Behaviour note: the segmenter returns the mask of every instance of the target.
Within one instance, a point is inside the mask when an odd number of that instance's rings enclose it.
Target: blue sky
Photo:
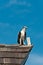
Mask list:
[[[0,43],[3,44],[12,44],[17,43],[17,37],[18,33],[24,25],[28,26],[27,35],[28,36],[31,38],[31,42],[34,46],[31,52],[27,61],[25,65],[43,65],[43,0],[0,0]]]

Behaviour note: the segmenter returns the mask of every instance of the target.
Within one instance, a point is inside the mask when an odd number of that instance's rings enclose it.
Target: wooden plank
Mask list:
[[[14,52],[12,51],[16,52],[14,51],[18,52],[22,52],[29,51],[31,47],[30,48],[28,47],[24,48],[13,48],[15,49],[7,48],[0,48],[0,51],[9,51]]]
[[[20,59],[10,58],[1,58],[0,61],[0,63],[11,63],[18,64],[22,64],[20,63],[24,60],[22,59]]]
[[[18,64],[16,63],[17,64],[11,63],[0,63],[0,65],[20,65],[22,64]]]
[[[2,58],[6,57],[13,58],[11,57],[18,58],[22,58],[20,57],[24,58],[27,54],[28,53],[16,53],[4,52],[0,52],[0,59],[2,56]]]

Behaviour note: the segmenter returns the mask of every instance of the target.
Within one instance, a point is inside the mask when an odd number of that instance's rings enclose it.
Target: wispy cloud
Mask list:
[[[30,54],[30,58],[28,58],[27,63],[28,61],[32,64],[37,64],[40,65],[38,64],[43,65],[43,56],[41,56],[37,54]]]
[[[7,27],[11,25],[8,23],[0,23],[1,28],[3,25],[3,27]]]
[[[0,9],[8,7],[11,7],[13,5],[20,5],[30,7],[33,5],[29,2],[25,1],[23,1],[13,0],[9,0],[8,3],[7,3],[0,7]]]
[[[30,3],[26,1],[22,1],[14,0],[10,0],[8,4],[6,4],[6,7],[9,7],[14,4],[19,5],[23,5],[29,7],[31,7],[31,3]]]
[[[23,9],[15,12],[18,14],[19,14],[22,13],[20,14],[27,13],[31,13],[32,11],[28,9]]]
[[[13,11],[17,14],[24,13],[31,13],[32,12],[31,9],[28,9],[32,7],[32,4],[30,2],[19,0],[9,0],[9,1],[1,6],[0,5],[0,10],[2,10],[6,8],[10,8],[12,5],[16,8],[11,9]],[[17,9],[15,5],[17,5],[17,7],[21,6],[24,7],[22,6],[26,7],[28,8],[21,9],[23,8],[18,9],[18,7]],[[10,16],[10,15],[9,14],[9,16]],[[12,16],[11,15],[11,17],[12,17]]]

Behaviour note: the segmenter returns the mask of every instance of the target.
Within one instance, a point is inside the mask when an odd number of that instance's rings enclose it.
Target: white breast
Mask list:
[[[21,37],[24,41],[25,29],[24,27],[21,31]]]
[[[24,36],[24,31],[21,31],[21,35]]]
[[[25,32],[25,28],[24,27],[21,31],[22,36],[24,36]]]

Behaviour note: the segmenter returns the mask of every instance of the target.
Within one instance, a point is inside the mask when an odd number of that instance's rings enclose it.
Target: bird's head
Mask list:
[[[29,27],[25,26],[23,27],[26,29]]]
[[[22,30],[22,31],[26,31],[28,27],[26,26],[24,26]]]

